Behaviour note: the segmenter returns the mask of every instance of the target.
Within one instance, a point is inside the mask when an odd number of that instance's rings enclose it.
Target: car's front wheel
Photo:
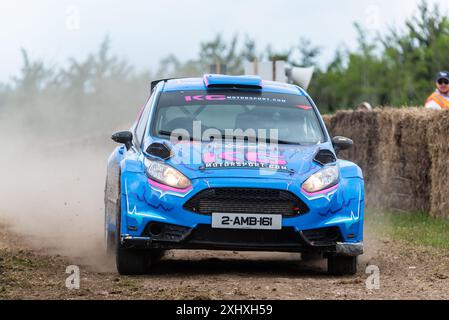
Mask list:
[[[322,254],[318,253],[301,253],[301,260],[304,262],[313,262],[321,260],[323,258]]]
[[[117,270],[120,275],[141,275],[146,274],[149,270],[151,263],[151,256],[148,251],[132,250],[120,248],[120,244],[116,252],[116,262]]]
[[[332,256],[328,257],[328,273],[331,275],[339,276],[350,275],[355,275],[357,272],[357,257],[345,256]]]

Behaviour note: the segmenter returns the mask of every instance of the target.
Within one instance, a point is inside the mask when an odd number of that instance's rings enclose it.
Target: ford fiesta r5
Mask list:
[[[328,259],[328,272],[334,275],[356,274],[357,268],[357,256],[363,254],[364,183],[361,169],[353,163],[338,159],[336,153],[352,146],[352,140],[342,137],[330,138],[317,107],[304,90],[297,86],[282,83],[263,81],[255,76],[237,76],[207,75],[201,78],[162,80],[153,83],[151,95],[130,131],[115,133],[112,138],[120,144],[109,157],[105,196],[105,225],[107,250],[115,255],[119,274],[142,274],[148,272],[165,250],[177,249],[300,252],[305,256],[320,256]]]

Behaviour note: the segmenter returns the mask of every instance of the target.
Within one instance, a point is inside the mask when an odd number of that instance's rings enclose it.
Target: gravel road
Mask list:
[[[299,254],[176,251],[168,253],[152,273],[145,276],[133,277],[119,276],[115,271],[113,261],[109,261],[100,253],[96,256],[77,258],[52,253],[53,249],[36,249],[38,239],[16,235],[3,225],[0,229],[0,299],[217,299],[221,300],[234,299],[449,299],[449,254],[431,248],[417,247],[387,239],[376,239],[374,235],[367,233],[367,253],[359,260],[359,271],[356,276],[346,277],[333,277],[326,274],[325,260],[312,263],[302,262]],[[68,265],[79,265],[81,274],[80,290],[68,290],[64,284],[68,276],[65,272]],[[380,290],[368,290],[365,283],[369,275],[365,273],[367,265],[377,265],[380,270]]]

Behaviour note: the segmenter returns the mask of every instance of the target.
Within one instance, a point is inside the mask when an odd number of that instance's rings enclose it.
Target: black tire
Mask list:
[[[108,257],[113,257],[115,253],[116,245],[117,245],[116,242],[115,238],[116,238],[114,234],[111,234],[107,232],[106,237],[106,253]]]
[[[142,275],[146,274],[149,270],[151,259],[150,254],[145,251],[129,250],[118,247],[116,253],[116,262],[117,270],[120,275]]]
[[[117,270],[120,275],[142,275],[146,274],[149,270],[150,265],[151,261],[151,256],[148,251],[127,249],[122,247],[120,239],[121,229],[121,205],[120,201],[117,201],[116,214],[116,229],[114,242],[107,244],[114,245],[116,262],[116,266]]]
[[[114,207],[116,219],[116,228],[115,232],[111,232],[107,230],[107,222],[105,219],[106,247],[106,253],[109,257],[113,257],[116,252],[117,247],[120,240],[119,241],[120,227],[120,203],[117,199],[117,203],[115,207]]]
[[[304,262],[311,262],[318,261],[322,259],[324,259],[323,258],[322,254],[318,253],[301,253],[301,260]]]
[[[355,275],[357,272],[357,257],[339,256],[330,256],[332,257],[328,257],[328,273],[331,275],[340,276],[351,275]]]
[[[158,263],[164,256],[166,252],[165,251],[165,250],[156,249],[152,249],[150,253],[151,261],[152,265],[154,265]]]
[[[120,181],[118,181],[117,186],[117,198],[114,206],[112,207],[108,206],[108,195],[111,191],[108,189],[112,187],[108,184],[109,174],[108,172],[106,179],[105,186],[105,194],[104,198],[105,208],[105,216],[104,223],[105,237],[105,241],[106,253],[108,257],[113,258],[115,255],[118,241],[117,224],[119,224],[121,205],[121,201],[120,196],[121,192],[120,187]],[[116,226],[116,230],[111,232],[108,228],[108,223],[107,219],[108,213],[108,209],[110,214],[114,214],[115,218]],[[119,173],[120,176],[120,170]]]
[[[115,234],[107,233],[107,252],[113,254],[115,253],[116,266],[117,270],[120,275],[142,275],[147,274],[152,266],[162,258],[164,254],[164,250],[135,250],[123,248],[121,244],[120,233],[121,235],[121,202],[119,197],[115,205],[116,227]],[[120,195],[121,190],[119,192]]]

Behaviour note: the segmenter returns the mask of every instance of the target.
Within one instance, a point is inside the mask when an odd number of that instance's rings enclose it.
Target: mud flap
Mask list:
[[[363,243],[337,243],[336,248],[336,255],[341,256],[346,256],[350,257],[351,256],[353,257],[361,255],[364,253],[364,248]]]

